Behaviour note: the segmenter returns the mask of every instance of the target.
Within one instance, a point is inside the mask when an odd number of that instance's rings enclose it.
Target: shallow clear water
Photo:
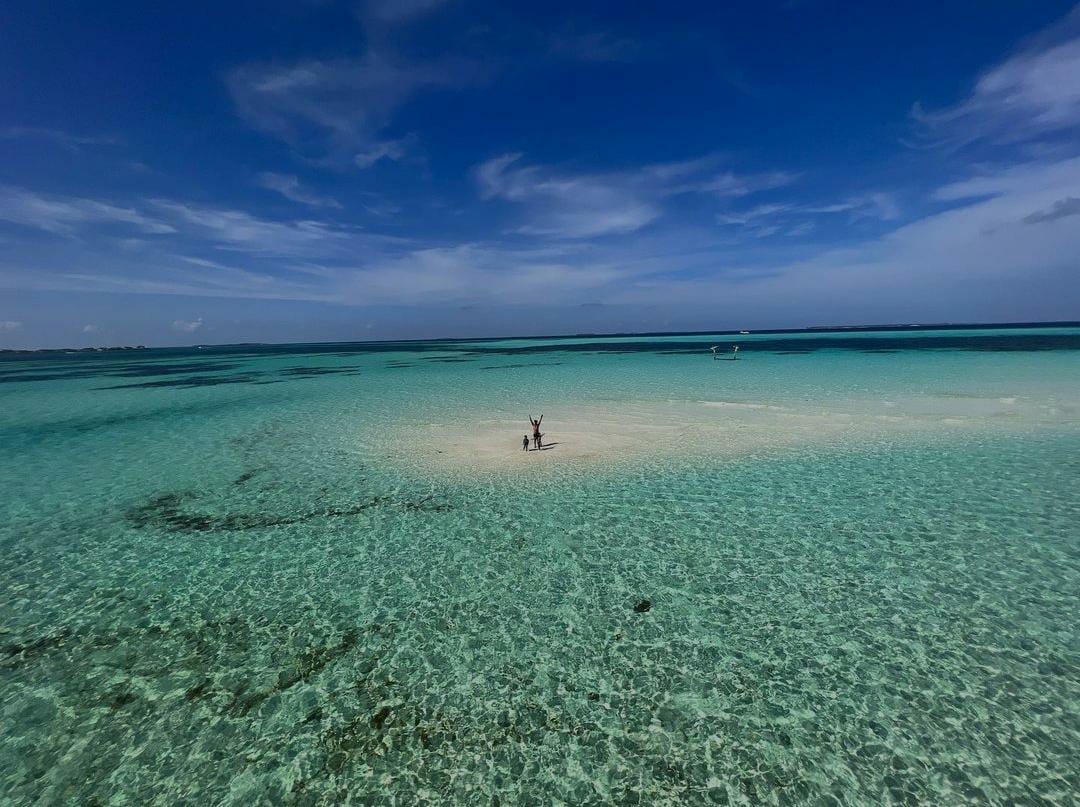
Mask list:
[[[0,363],[0,799],[13,803],[361,803],[566,804],[761,803],[1075,803],[1080,780],[1080,329],[744,336],[740,362],[712,362],[705,348],[731,336],[224,348],[24,357]],[[546,423],[582,404],[621,410],[707,401],[718,418],[765,411],[773,420],[733,421],[742,430],[797,432],[800,439],[729,455],[673,450],[562,464],[556,452],[520,473],[424,463],[442,444],[409,439],[425,423],[456,423],[489,411],[546,413]],[[806,412],[852,424],[824,435]]]

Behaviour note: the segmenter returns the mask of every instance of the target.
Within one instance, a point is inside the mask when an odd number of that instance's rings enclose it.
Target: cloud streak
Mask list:
[[[331,251],[348,237],[348,231],[318,220],[277,221],[258,217],[241,210],[206,207],[164,199],[153,199],[150,203],[179,227],[184,227],[194,235],[215,243],[224,248],[242,250],[250,253],[284,256],[304,256]]]
[[[174,233],[176,228],[159,219],[133,209],[89,198],[50,196],[11,186],[0,186],[0,220],[64,236],[73,236],[80,228],[90,225],[108,224],[126,226],[147,234],[160,235]]]
[[[959,145],[980,141],[1000,144],[1027,141],[1064,134],[1080,126],[1080,5],[1066,18],[1035,37],[1010,58],[983,73],[976,82],[969,96],[955,106],[937,111],[925,111],[918,102],[912,109],[913,118],[926,127],[927,134]]]
[[[330,197],[318,194],[304,187],[297,176],[268,172],[263,172],[257,176],[257,182],[261,187],[277,192],[289,200],[315,208],[333,208],[340,209],[341,205],[338,201]]]
[[[900,207],[891,193],[875,192],[848,197],[838,202],[823,204],[784,202],[763,204],[741,209],[727,211],[717,214],[716,222],[722,226],[736,228],[754,238],[766,238],[776,235],[799,237],[808,235],[817,228],[816,219],[825,216],[842,216],[850,225],[865,220],[888,222],[900,218]]]
[[[0,129],[0,139],[36,139],[50,142],[70,152],[80,152],[84,146],[106,146],[118,144],[117,139],[106,136],[78,135],[61,130],[42,127],[13,126]]]

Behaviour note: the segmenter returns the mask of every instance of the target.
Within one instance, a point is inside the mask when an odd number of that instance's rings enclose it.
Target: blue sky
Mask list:
[[[846,323],[1080,319],[1080,8],[1069,2],[842,3],[823,0],[652,5],[619,3],[480,3],[467,0],[273,1],[232,3],[9,2],[0,13],[0,347],[332,340],[590,332],[786,327]]]

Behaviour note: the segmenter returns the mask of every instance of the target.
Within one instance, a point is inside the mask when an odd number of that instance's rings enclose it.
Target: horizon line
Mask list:
[[[1080,320],[1047,321],[879,324],[807,326],[798,328],[726,329],[690,331],[670,331],[620,332],[529,335],[506,335],[482,337],[438,337],[422,339],[359,339],[339,341],[292,342],[255,341],[243,342],[197,343],[189,345],[126,345],[44,348],[0,348],[0,355],[36,353],[85,353],[138,350],[187,350],[205,348],[300,345],[399,344],[443,342],[481,342],[513,339],[532,340],[555,339],[699,336],[712,335],[734,336],[758,334],[770,334],[895,331],[912,330],[952,330],[1006,328],[1080,327]]]

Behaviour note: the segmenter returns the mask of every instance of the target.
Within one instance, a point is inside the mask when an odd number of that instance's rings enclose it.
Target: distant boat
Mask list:
[[[746,330],[740,330],[739,333],[742,334],[749,334],[750,332]]]

